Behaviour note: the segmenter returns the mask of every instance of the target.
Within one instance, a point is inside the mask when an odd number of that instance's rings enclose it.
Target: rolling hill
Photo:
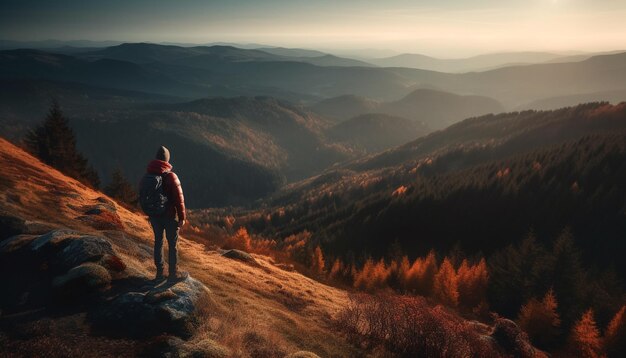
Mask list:
[[[626,61],[623,53],[595,56],[581,62],[537,64],[522,66],[510,66],[488,71],[456,74],[409,68],[389,68],[367,67],[363,64],[327,56],[317,57],[283,57],[258,50],[246,50],[226,46],[196,47],[192,48],[149,44],[125,44],[86,53],[76,53],[72,56],[32,50],[12,50],[0,51],[0,78],[23,78],[78,82],[91,85],[193,98],[212,96],[269,95],[293,101],[311,102],[347,94],[388,101],[402,97],[416,89],[430,88],[461,95],[475,95],[491,97],[510,109],[538,100],[550,97],[619,90],[626,88],[626,79],[623,74]]]
[[[502,105],[494,99],[481,96],[463,96],[431,89],[416,89],[397,101],[379,102],[362,97],[347,95],[332,98],[321,101],[311,107],[315,112],[340,120],[344,120],[362,114],[379,113],[411,119],[425,124],[432,129],[441,129],[466,118],[489,113],[498,113],[504,110]]]
[[[568,225],[589,262],[603,267],[614,266],[624,273],[623,263],[615,253],[623,251],[621,237],[624,233],[623,200],[625,189],[620,178],[624,175],[624,133],[626,129],[626,106],[594,103],[555,111],[529,111],[472,118],[394,149],[341,166],[316,177],[290,185],[268,201],[261,217],[279,210],[282,216],[270,222],[252,221],[249,226],[255,230],[284,237],[307,229],[328,251],[340,255],[385,255],[391,240],[397,241],[406,253],[422,255],[433,247],[446,252],[457,242],[468,254],[480,252],[487,254],[518,240],[532,230],[541,240],[548,240]]]
[[[363,97],[352,95],[343,95],[323,100],[311,106],[312,110],[330,118],[333,118],[338,121],[342,121],[362,114],[375,112],[379,106],[379,102]]]
[[[552,61],[557,61],[565,56],[557,54],[544,52],[511,52],[509,53],[497,53],[480,55],[466,58],[452,59],[441,59],[419,54],[402,54],[385,58],[371,59],[370,62],[382,67],[400,67],[422,69],[441,72],[458,73],[477,71],[483,71],[493,69],[500,67],[523,64],[531,64]],[[584,60],[592,55],[588,55],[585,57],[576,57],[572,60]]]
[[[416,121],[384,114],[374,113],[357,116],[342,122],[328,129],[326,135],[332,142],[339,143],[357,152],[370,153],[376,153],[411,141],[428,133],[431,130],[425,125]]]

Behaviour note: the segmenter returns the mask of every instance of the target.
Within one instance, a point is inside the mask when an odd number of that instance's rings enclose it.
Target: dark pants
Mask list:
[[[169,253],[168,260],[169,272],[170,276],[176,275],[177,271],[177,247],[176,249],[179,229],[177,220],[171,218],[151,217],[150,222],[154,232],[155,237],[154,252],[154,260],[157,272],[162,274],[164,265],[163,258],[163,237],[165,232],[168,244]]]

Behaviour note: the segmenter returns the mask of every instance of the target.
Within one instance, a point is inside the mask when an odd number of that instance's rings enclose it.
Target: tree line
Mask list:
[[[23,144],[26,150],[48,165],[92,188],[97,189],[102,185],[97,172],[77,147],[77,141],[75,133],[71,126],[69,121],[63,113],[59,103],[54,100],[44,120],[36,127],[26,134]],[[103,189],[107,195],[121,202],[131,206],[137,206],[137,193],[133,185],[127,180],[120,168],[114,171],[108,184]]]

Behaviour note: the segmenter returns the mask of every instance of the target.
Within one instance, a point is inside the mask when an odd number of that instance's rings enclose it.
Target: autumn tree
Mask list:
[[[375,263],[370,257],[365,263],[361,271],[357,272],[354,279],[354,287],[360,289],[367,291],[371,291],[385,287],[387,285],[387,281],[389,277],[389,271],[383,259]]]
[[[25,145],[28,151],[37,157],[43,162],[55,168],[65,174],[78,180],[87,185],[98,188],[100,183],[97,173],[88,163],[87,159],[78,151],[76,144],[76,139],[75,134],[66,118],[63,114],[58,102],[53,101],[48,113],[42,124],[37,127],[28,133],[25,139]]]
[[[433,293],[433,297],[440,302],[451,307],[457,307],[459,295],[458,288],[458,284],[456,272],[450,260],[446,257],[442,263],[437,273],[434,278]]]
[[[463,260],[457,272],[458,281],[459,301],[464,308],[473,308],[486,303],[486,293],[488,282],[488,272],[486,262],[483,257],[478,264],[470,265],[466,259]]]
[[[117,168],[112,174],[110,183],[104,188],[104,192],[109,196],[117,200],[132,206],[136,206],[138,201],[138,196],[136,191],[134,188],[122,173],[121,169]]]
[[[397,274],[396,272],[398,283],[399,289],[404,292],[408,291],[407,290],[408,276],[411,266],[408,258],[406,255],[401,258],[397,268]]]
[[[424,258],[417,258],[406,273],[404,275],[404,285],[407,291],[426,296],[430,296],[432,293],[435,275],[436,275],[438,270],[437,263],[434,251],[432,251]]]
[[[579,357],[586,358],[593,358],[604,357],[602,350],[602,344],[599,331],[594,318],[594,314],[592,309],[588,309],[576,323],[572,329],[570,340],[570,350]]]
[[[343,280],[344,278],[346,268],[345,267],[344,263],[338,258],[334,260],[334,261],[329,272],[329,278],[332,280]]]
[[[545,295],[541,301],[532,298],[521,308],[518,320],[520,327],[526,332],[533,343],[540,348],[550,348],[554,346],[559,335],[559,329],[561,322],[557,310],[558,304],[552,288]]]
[[[322,274],[324,271],[325,267],[325,263],[323,253],[321,247],[318,245],[313,251],[311,261],[311,267],[313,272],[317,274]]]
[[[626,304],[617,312],[610,322],[605,333],[605,348],[609,357],[626,357]]]
[[[228,248],[238,249],[250,252],[252,249],[252,240],[246,228],[242,227],[237,230],[235,234],[230,236],[227,240],[225,246]]]

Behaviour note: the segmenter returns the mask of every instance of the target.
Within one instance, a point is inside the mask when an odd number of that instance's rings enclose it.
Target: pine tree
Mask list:
[[[617,312],[610,322],[605,333],[605,345],[607,353],[609,357],[626,357],[626,304]]]
[[[322,250],[320,246],[317,246],[314,250],[312,256],[312,271],[318,274],[322,274],[324,271],[325,267],[325,263],[323,254]]]
[[[333,264],[329,273],[329,278],[333,280],[339,280],[344,279],[343,274],[344,276],[345,270],[345,266],[342,261],[338,258],[333,262]]]
[[[27,134],[25,141],[26,149],[42,161],[67,175],[95,188],[99,186],[100,182],[97,173],[88,163],[87,159],[77,150],[75,134],[62,112],[58,102],[54,101],[45,119],[42,124]]]
[[[577,355],[576,356],[584,358],[593,358],[604,357],[602,350],[602,345],[600,335],[594,317],[593,310],[589,309],[584,313],[579,321],[577,321],[572,330],[570,341],[570,350]]]
[[[571,325],[575,320],[578,313],[583,311],[581,304],[585,301],[587,287],[585,286],[586,278],[586,273],[582,266],[580,258],[581,254],[575,246],[571,232],[566,228],[556,240],[553,247],[552,276],[552,283],[555,293],[559,298],[563,322],[565,326]]]
[[[486,292],[488,281],[488,273],[485,260],[482,258],[477,265],[469,265],[466,259],[463,260],[457,272],[458,282],[459,300],[463,307],[471,309],[484,303],[486,304]]]
[[[456,272],[450,260],[446,257],[442,263],[437,274],[435,275],[433,289],[433,295],[435,299],[444,304],[451,307],[456,307],[458,304],[458,299],[459,295],[458,290],[458,284]]]
[[[118,168],[113,172],[110,183],[105,187],[104,192],[109,196],[117,200],[132,206],[136,206],[138,202],[138,197],[137,193],[132,185],[128,181],[123,174],[121,170]]]
[[[540,348],[544,349],[553,347],[556,343],[559,334],[560,320],[557,310],[558,304],[552,288],[546,294],[541,302],[532,297],[521,309],[518,320],[520,326],[528,335],[532,342]]]

